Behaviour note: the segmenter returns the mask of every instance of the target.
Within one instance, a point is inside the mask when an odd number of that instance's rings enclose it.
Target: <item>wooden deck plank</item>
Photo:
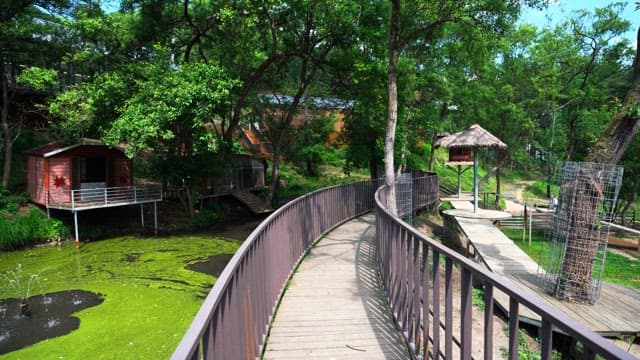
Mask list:
[[[458,217],[457,222],[485,264],[489,269],[506,277],[522,288],[524,292],[537,296],[598,333],[608,336],[625,335],[634,335],[640,333],[640,292],[625,286],[603,282],[601,294],[597,302],[591,305],[559,300],[548,294],[538,284],[536,275],[539,270],[536,262],[532,259],[488,220],[464,218]],[[528,309],[520,308],[520,318],[526,322],[538,323],[541,318]],[[508,309],[509,297],[497,290],[495,295],[497,304],[504,310]],[[468,206],[460,204],[455,204],[463,207]]]
[[[401,334],[396,329],[384,296],[379,286],[377,279],[374,243],[375,239],[374,215],[368,215],[349,222],[337,228],[322,239],[308,254],[293,277],[279,307],[266,344],[264,359],[340,358],[379,359],[405,359],[410,357]]]

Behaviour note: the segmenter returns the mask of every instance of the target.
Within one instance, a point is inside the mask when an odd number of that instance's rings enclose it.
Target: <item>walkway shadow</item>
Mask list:
[[[359,218],[353,221],[367,224],[367,228],[356,241],[355,263],[358,282],[358,291],[361,297],[369,321],[380,346],[385,352],[385,359],[406,359],[409,355],[404,338],[396,327],[394,320],[377,272],[375,221],[375,215],[371,214]]]

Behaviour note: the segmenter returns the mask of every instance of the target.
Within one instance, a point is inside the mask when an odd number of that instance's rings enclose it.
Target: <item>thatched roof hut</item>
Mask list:
[[[477,209],[478,187],[478,168],[476,149],[482,147],[486,147],[504,149],[508,146],[499,139],[475,123],[463,131],[441,137],[434,143],[434,147],[443,147],[449,149],[449,164],[458,166],[458,194],[460,197],[461,191],[461,165],[473,164],[474,172],[474,214]],[[472,153],[473,153],[473,163],[470,162]]]
[[[506,144],[489,132],[477,124],[474,124],[463,131],[442,137],[436,141],[434,147],[455,148],[467,147],[471,148],[486,147],[499,148],[503,149],[508,147]]]

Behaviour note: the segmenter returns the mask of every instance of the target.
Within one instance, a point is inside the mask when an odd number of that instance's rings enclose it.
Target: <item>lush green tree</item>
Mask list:
[[[138,81],[136,90],[132,97],[121,105],[118,117],[105,132],[104,139],[109,144],[127,143],[126,153],[131,156],[140,151],[149,150],[163,154],[160,166],[164,175],[177,190],[186,211],[192,216],[193,212],[194,193],[199,185],[199,180],[208,174],[208,169],[197,163],[199,157],[217,151],[221,140],[216,137],[215,124],[219,117],[226,111],[231,102],[231,90],[236,84],[221,68],[212,64],[185,64],[175,69],[169,62],[161,62],[143,66],[143,78]]]
[[[62,40],[68,28],[67,21],[61,16],[68,10],[69,4],[66,0],[10,0],[3,2],[0,6],[0,72],[1,107],[0,112],[0,142],[3,152],[3,172],[1,186],[8,187],[11,176],[13,145],[21,133],[25,117],[39,111],[27,97],[44,96],[51,90],[50,85],[56,80],[55,71],[61,72],[60,63],[68,45]]]
[[[394,208],[395,198],[393,187],[395,169],[394,167],[395,137],[398,118],[398,64],[402,53],[411,49],[418,49],[429,46],[443,35],[445,26],[450,23],[462,23],[492,31],[499,32],[509,28],[515,22],[520,10],[520,2],[501,1],[487,2],[482,1],[462,2],[438,1],[417,1],[405,2],[401,0],[391,0],[391,12],[388,42],[389,46],[388,59],[388,111],[385,141],[385,181],[387,185],[391,185],[390,202],[392,212]],[[526,1],[526,5],[539,5],[540,1]]]

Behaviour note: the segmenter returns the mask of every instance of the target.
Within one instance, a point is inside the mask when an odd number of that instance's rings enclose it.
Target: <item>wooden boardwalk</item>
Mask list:
[[[303,359],[308,358],[331,359],[406,359],[410,357],[402,336],[396,329],[384,295],[379,284],[376,269],[375,246],[375,216],[370,214],[345,223],[324,237],[310,252],[294,275],[278,309],[266,345],[264,359]]]
[[[637,336],[640,332],[640,292],[628,287],[610,283],[603,282],[600,299],[593,305],[591,305],[559,300],[549,295],[539,286],[537,278],[538,265],[511,240],[506,236],[488,220],[456,217],[458,224],[476,250],[478,255],[489,269],[508,278],[521,287],[524,291],[540,298],[562,311],[569,316],[604,336],[613,336],[624,335]],[[521,320],[538,325],[540,321],[539,317],[526,308],[520,308]],[[509,302],[507,296],[497,291],[496,301],[504,310],[508,309]]]

